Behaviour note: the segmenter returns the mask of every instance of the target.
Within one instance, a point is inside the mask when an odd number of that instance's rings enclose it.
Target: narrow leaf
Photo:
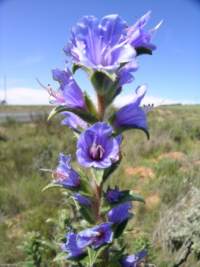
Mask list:
[[[49,189],[54,188],[62,188],[62,185],[61,185],[54,183],[50,183],[42,189],[42,193],[43,192]]]
[[[94,123],[97,122],[97,118],[95,116],[88,112],[84,110],[79,109],[75,109],[69,108],[65,106],[58,106],[54,108],[50,113],[48,117],[48,120],[52,119],[54,116],[60,113],[68,111],[69,112],[71,112],[75,114],[84,120],[90,123]]]

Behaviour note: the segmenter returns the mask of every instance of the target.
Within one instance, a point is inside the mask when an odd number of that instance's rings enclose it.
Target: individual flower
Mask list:
[[[126,256],[122,258],[121,263],[122,267],[137,267],[141,260],[147,256],[147,251],[145,250],[143,250],[137,253],[138,254]]]
[[[123,64],[128,62],[135,61],[136,52],[133,46],[127,42],[127,30],[128,26],[126,22],[117,15],[107,15],[99,20],[93,16],[86,16],[82,18],[72,30],[71,35],[71,40],[63,50],[71,57],[73,62],[80,65],[90,68],[94,70],[101,70],[110,72],[114,72]]]
[[[112,129],[109,125],[104,122],[98,122],[83,132],[81,134],[78,141],[77,146],[77,150],[76,154],[78,162],[85,167],[106,168],[110,166],[115,162],[119,160],[119,157],[121,137],[112,137]]]
[[[79,247],[84,248],[88,246],[90,246],[95,249],[105,244],[108,244],[112,242],[113,238],[113,234],[110,223],[104,223],[88,229],[82,231],[78,233],[77,239],[77,243]]]
[[[163,22],[158,23],[154,28],[149,30],[150,31],[145,31],[144,28],[148,22],[151,16],[151,12],[150,11],[148,12],[138,20],[137,20],[135,24],[127,29],[127,34],[129,41],[129,42],[134,48],[143,47],[151,50],[155,50],[156,48],[156,46],[155,45],[151,43],[152,38],[154,34],[158,29],[162,23]]]
[[[122,128],[139,128],[145,130],[146,132],[148,127],[147,124],[147,120],[146,113],[140,105],[143,98],[146,92],[146,86],[144,85],[137,88],[135,96],[132,102],[131,103],[126,105],[117,111],[114,116],[113,125],[115,129]]]
[[[72,258],[82,256],[80,255],[84,254],[84,249],[79,247],[77,243],[77,234],[73,233],[74,232],[69,232],[66,236],[66,243],[61,244],[61,247],[62,251],[68,253],[68,258]]]
[[[111,222],[115,224],[119,224],[123,222],[131,217],[131,213],[129,213],[129,211],[132,207],[132,203],[130,202],[126,202],[121,204],[120,204],[116,206],[109,211],[107,215],[109,222]]]
[[[108,188],[106,194],[105,192],[105,197],[107,201],[111,204],[112,204],[116,203],[120,201],[121,197],[123,197],[123,192],[119,191],[119,189],[117,186],[113,189]]]
[[[54,183],[61,185],[64,187],[69,188],[74,188],[79,187],[80,183],[80,177],[78,173],[70,166],[71,156],[67,155],[62,154],[64,153],[60,153],[59,158],[59,164],[55,171],[53,173],[54,179]]]
[[[67,107],[70,108],[85,109],[85,104],[84,97],[83,93],[80,88],[75,81],[72,76],[72,74],[69,69],[63,70],[56,69],[52,71],[53,77],[53,79],[59,82],[60,86],[58,90],[53,90],[50,86],[48,89],[50,95],[52,99],[51,103],[58,105],[62,105]]]
[[[73,196],[76,201],[81,205],[86,206],[91,206],[91,199],[88,197],[84,196],[79,193],[75,193]]]
[[[71,112],[64,112],[61,114],[65,116],[66,117],[62,120],[61,124],[64,125],[65,125],[74,130],[76,130],[80,128],[85,129],[87,128],[87,123],[78,116]]]

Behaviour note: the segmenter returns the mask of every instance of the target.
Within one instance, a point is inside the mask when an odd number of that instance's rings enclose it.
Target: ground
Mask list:
[[[131,250],[136,251],[145,243],[149,248],[149,260],[159,267],[166,267],[175,266],[172,262],[179,250],[170,251],[159,244],[159,236],[155,243],[155,235],[160,222],[160,216],[168,212],[174,206],[193,188],[200,189],[199,173],[200,169],[200,106],[181,106],[158,107],[149,114],[150,141],[142,131],[136,130],[127,132],[123,142],[123,159],[118,170],[108,182],[111,185],[117,184],[123,188],[131,189],[143,195],[146,200],[146,204],[134,204],[134,217],[129,227],[133,236],[129,245]],[[24,235],[32,231],[39,232],[44,239],[51,240],[53,231],[52,224],[46,222],[47,218],[57,219],[58,215],[58,208],[63,206],[61,194],[57,191],[42,192],[42,188],[52,179],[47,173],[41,172],[41,168],[55,168],[58,153],[62,152],[74,154],[75,140],[70,130],[63,126],[56,120],[48,124],[44,118],[39,118],[27,123],[17,123],[11,120],[0,125],[0,160],[1,164],[0,173],[0,242],[3,246],[0,251],[0,264],[22,262],[25,258],[24,250],[19,248],[24,241]],[[33,111],[49,110],[49,107],[0,107],[0,112]],[[183,266],[188,267],[199,267],[198,253],[192,253]],[[49,258],[54,256],[49,251]],[[187,204],[184,211],[187,212]]]

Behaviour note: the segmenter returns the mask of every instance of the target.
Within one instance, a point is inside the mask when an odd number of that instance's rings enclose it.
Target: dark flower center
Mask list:
[[[97,160],[97,161],[102,159],[104,154],[104,150],[105,151],[103,147],[101,145],[93,144],[90,148],[90,155],[93,160]]]

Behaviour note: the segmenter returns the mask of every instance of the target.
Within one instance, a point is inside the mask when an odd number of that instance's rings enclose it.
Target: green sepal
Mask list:
[[[48,120],[52,119],[54,116],[60,113],[68,111],[69,112],[71,112],[75,114],[84,120],[89,123],[94,123],[98,121],[98,120],[95,116],[84,110],[80,109],[75,109],[69,108],[65,106],[58,106],[54,108],[50,113],[48,117]]]
[[[148,48],[144,47],[137,47],[139,48],[135,48],[137,53],[137,56],[145,54],[152,55],[152,50]]]
[[[95,89],[99,95],[105,95],[107,91],[111,84],[113,84],[113,83],[112,79],[103,72],[99,71],[95,71],[91,76],[91,82]]]
[[[112,101],[113,101],[119,90],[118,80],[117,79],[115,75],[113,75],[100,71],[94,71],[90,78],[92,85],[93,85],[98,95],[103,96],[105,96],[105,103],[107,107]]]
[[[74,63],[72,67],[72,73],[74,74],[77,70],[81,68],[82,67],[78,64],[76,64]]]
[[[144,197],[139,194],[135,193],[132,191],[130,191],[128,197],[130,201],[136,201],[140,202],[145,203],[145,201]]]

